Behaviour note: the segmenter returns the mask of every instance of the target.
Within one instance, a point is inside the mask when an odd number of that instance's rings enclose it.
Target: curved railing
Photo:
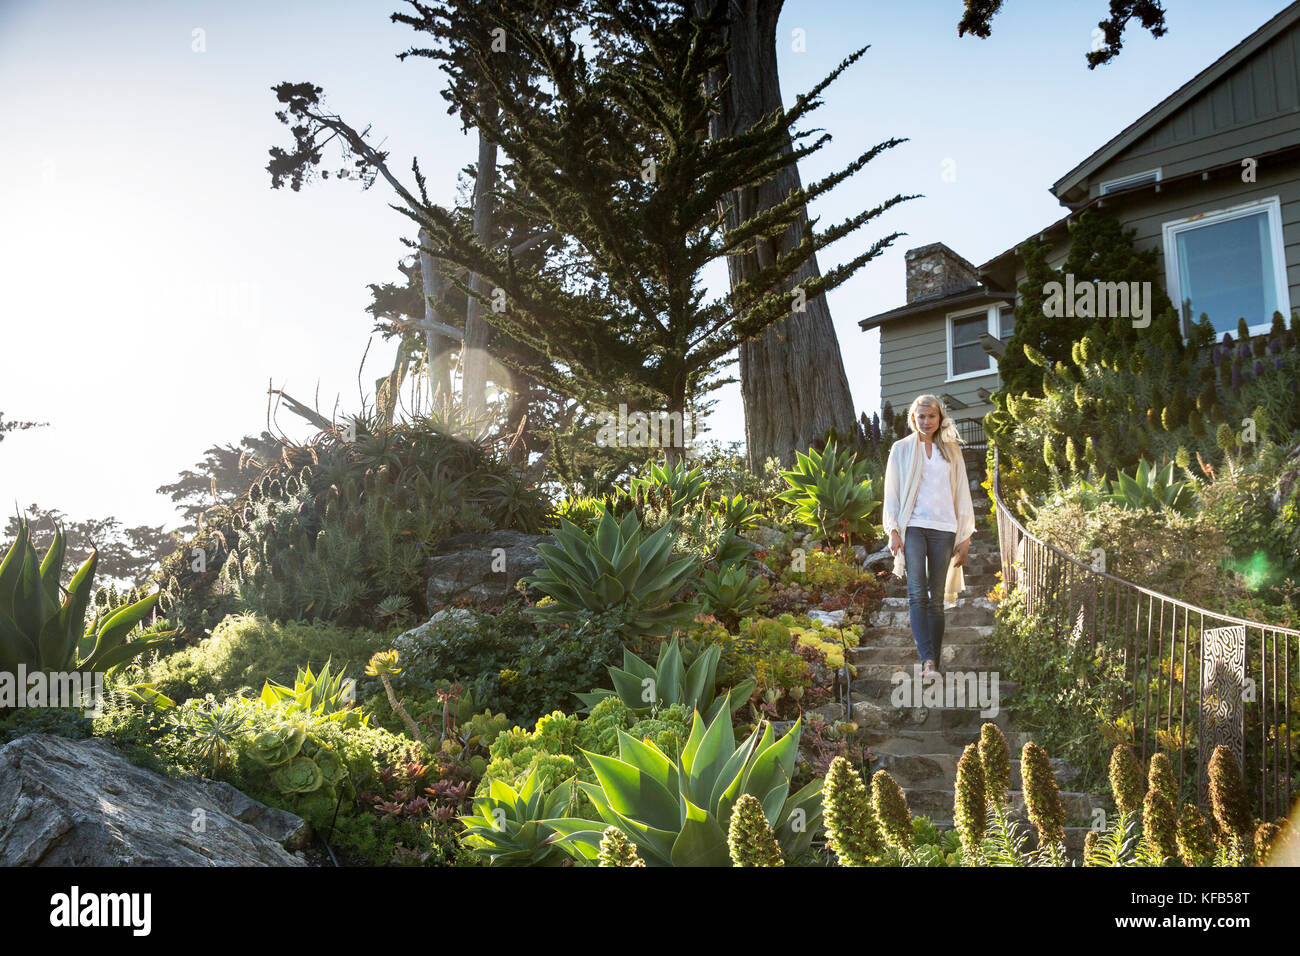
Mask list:
[[[995,446],[992,485],[998,529],[1004,595],[1020,588],[1028,610],[1049,622],[1055,640],[1085,641],[1094,650],[1100,641],[1122,658],[1124,677],[1116,705],[1133,713],[1133,744],[1143,762],[1156,748],[1170,753],[1182,792],[1187,765],[1194,756],[1198,801],[1203,808],[1208,800],[1206,765],[1216,745],[1227,744],[1236,755],[1261,818],[1271,820],[1288,813],[1292,797],[1292,768],[1288,706],[1294,691],[1293,660],[1300,647],[1300,631],[1223,615],[1168,596],[1092,567],[1031,535],[1001,499],[999,483],[999,457]],[[1194,721],[1195,750],[1188,733]]]

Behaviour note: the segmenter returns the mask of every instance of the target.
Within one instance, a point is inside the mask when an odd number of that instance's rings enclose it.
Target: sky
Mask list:
[[[395,347],[371,332],[369,283],[397,282],[414,224],[389,205],[399,200],[381,178],[366,192],[354,181],[315,182],[299,192],[271,188],[268,150],[291,145],[290,131],[275,118],[274,84],[309,81],[323,88],[326,106],[390,153],[389,166],[413,189],[412,158],[417,158],[436,202],[454,202],[457,173],[477,152],[439,95],[445,80],[432,60],[396,57],[422,38],[389,14],[413,9],[403,0],[73,2],[62,0],[0,0],[0,409],[6,418],[50,423],[0,441],[0,504],[58,509],[74,520],[114,516],[126,524],[181,524],[171,500],[155,492],[217,445],[266,428],[268,383],[324,410],[356,411],[361,355],[374,337],[361,379],[370,398],[375,379],[391,366]],[[1133,25],[1115,62],[1089,72],[1084,60],[1106,0],[1010,1],[994,20],[992,38],[956,37],[963,0],[786,0],[778,29],[779,82],[787,106],[861,45],[868,53],[829,87],[806,125],[830,132],[834,141],[800,165],[804,183],[820,179],[890,137],[907,138],[812,206],[824,227],[900,194],[919,194],[827,249],[819,257],[823,273],[893,231],[906,234],[828,297],[856,409],[869,415],[880,408],[879,332],[861,333],[858,320],[905,303],[904,251],[940,240],[978,266],[1064,214],[1049,185],[1283,8],[1282,0],[1174,0],[1166,5],[1168,33],[1158,40]],[[701,440],[743,441],[744,419],[738,383],[723,388]],[[277,422],[290,437],[305,438],[311,428],[282,411]],[[722,266],[706,275],[712,290],[726,292]]]

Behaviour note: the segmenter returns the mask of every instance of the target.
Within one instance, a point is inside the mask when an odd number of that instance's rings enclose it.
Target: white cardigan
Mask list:
[[[882,516],[886,538],[895,529],[905,541],[906,530],[921,482],[921,475],[924,465],[924,454],[918,433],[912,431],[908,436],[895,442],[891,448],[886,470]],[[973,535],[975,524],[968,476],[960,446],[952,442],[948,447],[950,459],[949,475],[957,524],[955,546],[959,545]],[[944,607],[955,607],[957,597],[964,588],[964,573],[962,567],[950,563],[946,578],[944,592]],[[896,577],[906,578],[904,549],[900,548],[895,558],[893,572]]]

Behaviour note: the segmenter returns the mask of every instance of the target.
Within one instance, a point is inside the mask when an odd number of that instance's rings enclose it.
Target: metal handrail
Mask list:
[[[1132,706],[1142,760],[1146,760],[1151,703],[1150,681],[1155,680],[1154,730],[1158,738],[1162,716],[1166,735],[1172,733],[1175,681],[1181,685],[1177,740],[1186,754],[1188,697],[1196,696],[1198,803],[1206,803],[1206,767],[1214,742],[1229,742],[1244,766],[1246,735],[1246,701],[1259,703],[1259,775],[1247,774],[1247,787],[1257,781],[1260,813],[1264,819],[1285,814],[1290,807],[1292,766],[1289,738],[1279,754],[1279,727],[1290,727],[1292,637],[1300,648],[1300,630],[1265,624],[1205,609],[1095,568],[1030,534],[1003,500],[1000,491],[1000,456],[995,444],[992,488],[997,517],[1004,595],[1019,586],[1031,611],[1045,603],[1058,605],[1052,609],[1053,635],[1060,636],[1063,624],[1074,632],[1086,631],[1085,621],[1091,616],[1091,647],[1096,645],[1100,620],[1114,604],[1114,622],[1122,636],[1125,679],[1131,670],[1132,695],[1126,687],[1119,704]],[[1258,686],[1256,701],[1243,695],[1234,703],[1225,690],[1247,685],[1245,657],[1235,663],[1218,659],[1223,642],[1213,642],[1215,655],[1207,663],[1204,636],[1207,617],[1213,627],[1241,627],[1242,653],[1249,656],[1249,631],[1259,630]],[[1202,652],[1193,665],[1201,676],[1208,670],[1214,683],[1208,691],[1189,681],[1188,650],[1192,640],[1190,617],[1199,616],[1194,636]],[[1181,678],[1176,678],[1179,610],[1183,619]],[[1142,603],[1146,604],[1146,653],[1138,645],[1142,627]],[[1212,711],[1211,741],[1207,742],[1204,721],[1206,707]],[[1074,600],[1081,589],[1088,596],[1074,613]],[[1185,759],[1178,760],[1180,790],[1184,781]],[[1172,609],[1166,654],[1166,608]],[[1153,633],[1156,602],[1159,606],[1159,626]],[[1168,708],[1160,706],[1166,683]],[[1268,730],[1274,729],[1270,761]],[[1272,659],[1268,659],[1268,635],[1272,638]],[[1104,642],[1113,644],[1102,628]]]

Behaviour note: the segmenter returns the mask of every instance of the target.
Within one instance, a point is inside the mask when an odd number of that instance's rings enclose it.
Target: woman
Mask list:
[[[929,394],[916,397],[907,414],[912,433],[892,445],[885,475],[883,522],[894,558],[894,576],[907,578],[911,629],[925,675],[934,674],[941,654],[945,607],[952,607],[964,585],[962,566],[966,563],[974,522],[970,488],[957,433],[941,399]]]

